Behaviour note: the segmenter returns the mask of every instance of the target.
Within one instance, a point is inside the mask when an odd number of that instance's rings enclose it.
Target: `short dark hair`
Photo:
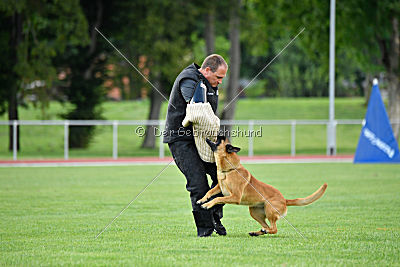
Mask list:
[[[217,54],[211,54],[205,58],[201,66],[201,69],[206,69],[204,68],[208,67],[210,68],[212,72],[216,72],[219,66],[223,65],[224,66],[227,68],[229,67],[223,57]]]

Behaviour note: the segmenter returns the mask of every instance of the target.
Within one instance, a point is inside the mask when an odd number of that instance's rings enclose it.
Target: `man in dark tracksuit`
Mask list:
[[[170,95],[163,142],[168,144],[171,152],[176,164],[180,170],[185,175],[187,182],[186,187],[190,194],[194,219],[196,224],[198,237],[211,236],[214,230],[220,235],[226,235],[226,231],[220,221],[222,217],[222,205],[218,205],[214,208],[210,210],[204,210],[196,202],[205,195],[210,188],[208,182],[206,174],[209,174],[213,182],[212,187],[218,184],[216,164],[205,162],[199,157],[192,132],[192,125],[185,127],[182,126],[182,122],[186,114],[186,106],[192,99],[197,88],[202,84],[206,85],[207,89],[207,100],[215,113],[217,109],[218,101],[218,86],[222,81],[226,74],[228,67],[224,59],[218,55],[214,54],[207,57],[204,61],[201,67],[194,63],[185,68],[177,77],[175,81]]]

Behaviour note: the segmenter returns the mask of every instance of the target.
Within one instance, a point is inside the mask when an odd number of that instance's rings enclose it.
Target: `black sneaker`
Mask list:
[[[218,215],[214,214],[213,214],[212,218],[213,216],[214,231],[219,235],[225,236],[227,233],[225,228],[222,224],[220,220]]]

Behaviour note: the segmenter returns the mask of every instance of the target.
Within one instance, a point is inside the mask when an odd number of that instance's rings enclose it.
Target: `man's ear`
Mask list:
[[[240,148],[239,147],[235,147],[229,144],[226,145],[226,150],[228,153],[232,153],[232,152],[236,153],[240,151]]]

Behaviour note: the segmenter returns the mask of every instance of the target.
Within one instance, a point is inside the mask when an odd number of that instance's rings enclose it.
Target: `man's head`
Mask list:
[[[212,54],[205,58],[203,62],[199,71],[201,72],[206,79],[210,82],[211,86],[215,87],[222,83],[222,81],[225,76],[228,69],[228,66],[222,56],[216,54]]]

